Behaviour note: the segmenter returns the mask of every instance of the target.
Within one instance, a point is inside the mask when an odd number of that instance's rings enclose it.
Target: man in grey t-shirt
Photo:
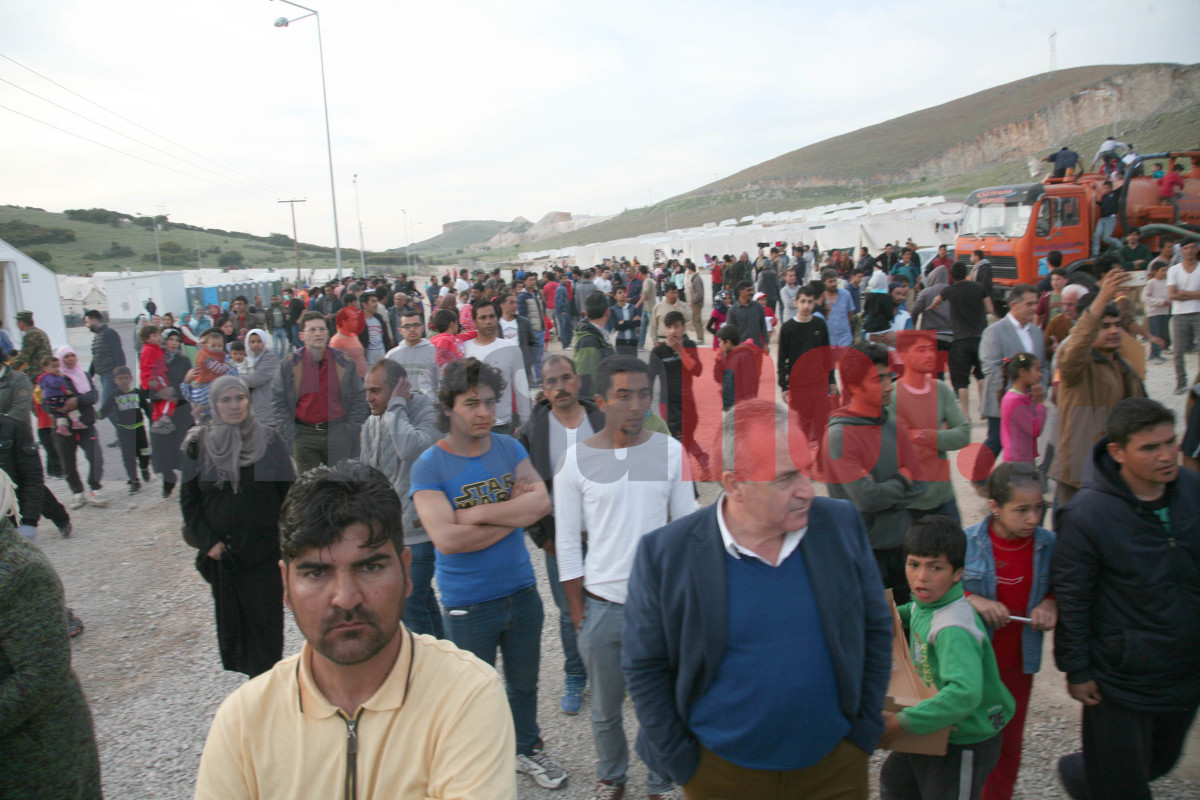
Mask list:
[[[400,332],[402,339],[399,345],[387,352],[386,357],[405,367],[409,381],[414,389],[432,396],[436,395],[439,382],[439,371],[436,359],[436,349],[429,340],[423,337],[424,329],[420,314],[416,307],[410,306],[403,311],[400,317]]]

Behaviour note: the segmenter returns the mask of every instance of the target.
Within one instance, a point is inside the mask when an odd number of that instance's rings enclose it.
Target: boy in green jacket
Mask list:
[[[914,600],[898,609],[902,618],[910,627],[911,658],[924,682],[937,686],[938,694],[898,713],[884,712],[885,726],[882,747],[904,734],[926,734],[950,727],[948,751],[944,757],[894,752],[885,760],[880,773],[880,789],[883,800],[918,797],[922,800],[979,800],[986,779],[1000,757],[1003,729],[1014,713],[1015,701],[1000,679],[997,663],[986,628],[964,596],[961,584],[967,541],[961,526],[947,516],[931,515],[912,525],[904,540],[905,571]]]

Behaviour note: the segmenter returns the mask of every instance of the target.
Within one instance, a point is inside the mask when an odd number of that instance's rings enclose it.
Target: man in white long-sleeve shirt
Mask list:
[[[492,433],[512,435],[519,424],[528,420],[531,412],[530,390],[522,352],[516,341],[498,337],[499,325],[499,315],[494,304],[484,299],[472,304],[472,312],[478,337],[463,344],[464,357],[473,357],[498,370],[505,381],[505,388],[499,399],[495,412],[495,422]]]
[[[683,477],[683,449],[675,439],[643,428],[652,397],[646,364],[634,357],[616,356],[602,361],[594,380],[595,400],[606,418],[603,430],[569,448],[554,481],[554,503],[559,572],[578,634],[578,644],[592,688],[591,720],[598,759],[596,797],[621,797],[629,761],[622,716],[625,685],[621,667],[621,644],[627,583],[641,536],[695,510],[694,488]],[[648,797],[659,798],[671,791],[671,782],[651,772],[647,776]],[[583,557],[581,531],[588,530],[588,553]]]

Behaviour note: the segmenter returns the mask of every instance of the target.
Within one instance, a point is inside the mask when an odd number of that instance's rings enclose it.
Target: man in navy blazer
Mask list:
[[[868,760],[883,731],[881,712],[891,670],[892,621],[861,515],[850,502],[816,497],[808,475],[809,449],[799,428],[789,424],[787,409],[764,400],[740,403],[724,420],[722,494],[717,502],[642,537],[631,574],[625,614],[623,668],[640,723],[637,751],[649,768],[683,786],[690,799],[728,796],[776,796],[781,782],[796,789],[785,796],[807,797],[821,787],[822,797],[867,798]],[[773,459],[768,448],[744,446],[746,442],[778,442]]]

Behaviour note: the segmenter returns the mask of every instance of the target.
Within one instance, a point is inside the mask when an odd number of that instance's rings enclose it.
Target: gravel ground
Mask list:
[[[208,588],[193,567],[194,551],[182,543],[177,499],[160,500],[158,479],[128,498],[115,449],[106,449],[108,507],[73,511],[75,534],[68,540],[59,539],[51,523],[42,522],[39,541],[62,577],[68,602],[88,626],[74,644],[74,665],[88,695],[96,725],[106,796],[131,800],[190,797],[207,730],[219,703],[245,680],[220,668]],[[551,792],[520,779],[520,798],[587,798],[594,779],[594,754],[586,706],[575,718],[562,714],[558,706],[562,683],[562,658],[557,623],[540,553],[532,556],[547,612],[543,644],[540,720],[548,749],[573,776],[564,789]],[[1053,766],[1056,758],[1078,748],[1078,707],[1063,691],[1063,682],[1049,654],[1036,681],[1027,727],[1025,760],[1016,796],[1023,798],[1062,798]],[[1172,396],[1173,376],[1170,365],[1150,367],[1148,386],[1152,395],[1181,410],[1183,399]],[[1200,798],[1200,785],[1172,776],[1155,783],[1155,796],[1162,800]],[[966,523],[976,522],[984,512],[984,504],[963,485],[958,493]],[[630,796],[640,796],[646,770],[635,757],[630,769]],[[86,359],[91,335],[84,329],[72,329],[70,341]],[[302,640],[289,617],[285,652],[296,653]],[[636,733],[632,704],[626,704],[626,728],[631,744]],[[61,501],[71,496],[63,480],[47,481]],[[710,503],[716,496],[715,484],[703,484],[700,501]],[[111,426],[101,422],[99,430],[105,443],[113,437]],[[878,752],[873,759],[872,782],[884,754]],[[977,422],[972,440],[982,441],[984,430]],[[128,327],[116,326],[128,342]]]

